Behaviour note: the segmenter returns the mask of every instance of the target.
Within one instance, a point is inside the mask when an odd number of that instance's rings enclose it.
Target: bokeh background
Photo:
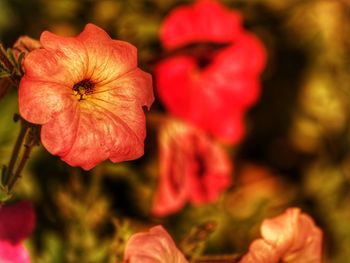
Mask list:
[[[262,87],[260,99],[245,116],[246,135],[240,143],[229,150],[234,167],[232,187],[216,203],[194,207],[189,205],[174,215],[163,218],[156,218],[150,215],[153,194],[157,183],[158,169],[156,131],[153,124],[149,122],[145,156],[135,161],[118,164],[106,162],[89,172],[70,167],[41,147],[36,148],[16,189],[14,199],[31,199],[37,211],[37,227],[32,237],[27,243],[31,250],[33,262],[113,262],[122,256],[125,239],[132,233],[156,224],[164,224],[176,241],[180,243],[193,228],[215,221],[217,226],[214,232],[204,230],[208,235],[205,242],[195,243],[197,251],[204,254],[225,254],[244,253],[253,239],[258,235],[259,226],[263,218],[277,215],[288,207],[297,206],[307,212],[324,231],[324,246],[325,262],[343,263],[350,262],[350,132],[349,128],[350,104],[350,0],[222,0],[223,4],[242,13],[244,20],[244,27],[258,36],[267,48],[268,62],[261,79]],[[159,28],[165,16],[175,7],[193,2],[174,0],[139,0],[135,1],[107,0],[74,1],[68,0],[0,0],[0,40],[5,47],[11,47],[19,36],[26,35],[38,39],[42,31],[47,30],[62,35],[75,35],[81,32],[86,23],[91,22],[105,29],[112,37],[130,42],[138,48],[140,67],[151,73],[162,51],[159,39]],[[7,162],[17,134],[18,124],[12,121],[13,114],[17,112],[16,90],[12,90],[6,97],[0,100],[0,164]],[[149,114],[164,112],[163,106],[156,100]]]

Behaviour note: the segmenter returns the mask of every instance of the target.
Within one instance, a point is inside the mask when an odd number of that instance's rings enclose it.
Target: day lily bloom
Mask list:
[[[200,130],[179,120],[169,119],[163,123],[160,129],[159,136],[159,151],[160,175],[158,187],[154,200],[152,211],[155,216],[163,216],[179,211],[189,200],[192,204],[197,205],[216,201],[220,194],[228,188],[231,183],[231,163],[226,153],[219,145]]]
[[[124,262],[127,263],[188,263],[183,254],[179,251],[171,237],[163,227],[159,225],[152,228],[147,232],[138,233],[133,235],[128,241],[126,247],[124,257]]]
[[[23,244],[23,240],[29,236],[33,230],[35,223],[35,216],[33,208],[30,202],[25,201],[21,201],[13,205],[6,205],[0,208],[0,262],[5,263],[29,263],[30,261],[29,255],[26,249]]]
[[[111,39],[105,31],[92,24],[88,24],[82,33],[75,37],[62,37],[46,31],[41,34],[40,41],[42,47],[31,52],[25,57],[23,65],[26,73],[21,80],[19,91],[19,108],[21,116],[29,122],[41,125],[41,141],[45,148],[52,154],[57,155],[71,166],[79,166],[87,170],[104,160],[109,159],[113,162],[119,162],[138,158],[144,154],[144,141],[146,134],[143,106],[150,108],[153,101],[152,83],[150,74],[144,72],[137,67],[137,52],[135,47],[128,43]]]
[[[266,57],[264,48],[257,38],[243,29],[240,16],[236,11],[232,11],[212,0],[199,0],[190,6],[181,6],[175,9],[165,18],[160,31],[160,38],[165,51],[170,55],[155,66],[155,74],[159,98],[171,113],[194,124],[228,143],[238,142],[242,138],[244,131],[243,119],[245,111],[258,99],[260,91],[259,76],[265,64]]]
[[[277,263],[281,262],[286,263],[322,263],[322,232],[314,223],[310,216],[303,213],[297,208],[290,208],[283,214],[271,219],[267,219],[262,223],[261,230],[262,238],[255,240],[251,245],[249,251],[242,259],[239,263]]]

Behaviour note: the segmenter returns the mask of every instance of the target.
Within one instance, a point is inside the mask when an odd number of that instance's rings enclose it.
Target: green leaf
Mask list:
[[[14,67],[10,60],[9,61],[8,54],[0,42],[0,64],[2,68],[6,69],[6,71],[12,71]]]
[[[8,72],[4,71],[0,71],[0,78],[10,77],[12,75]]]
[[[10,194],[8,194],[8,192],[1,184],[0,189],[0,203],[3,203],[10,199],[13,196]]]
[[[13,65],[15,65],[16,68],[18,68],[18,63],[15,57],[11,48],[7,48],[7,56]]]

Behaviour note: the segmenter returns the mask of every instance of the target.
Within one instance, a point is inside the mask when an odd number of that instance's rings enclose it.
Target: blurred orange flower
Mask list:
[[[236,143],[242,138],[244,131],[243,119],[244,113],[259,97],[260,89],[259,76],[265,64],[266,56],[265,51],[260,41],[254,36],[243,29],[241,23],[241,17],[237,12],[227,9],[216,1],[208,0],[198,0],[191,6],[181,6],[173,10],[161,25],[160,38],[165,49],[172,55],[158,63],[155,70],[157,88],[160,99],[171,113],[192,123],[223,140],[230,143]]]
[[[152,228],[147,232],[138,233],[133,235],[128,241],[126,247],[124,257],[124,262],[127,263],[188,263],[188,262],[180,251],[179,251],[171,237],[163,227],[159,225]]]
[[[60,157],[71,166],[79,166],[87,170],[104,160],[109,159],[114,162],[136,159],[143,155],[146,132],[145,127],[145,118],[142,106],[150,107],[153,101],[152,83],[150,74],[144,72],[137,67],[137,59],[136,48],[130,44],[125,42],[111,39],[105,31],[92,24],[88,24],[82,33],[75,37],[64,37],[55,35],[49,32],[43,32],[39,40],[43,48],[34,50],[27,55],[24,61],[25,74],[20,83],[19,96],[19,110],[23,118],[30,122],[42,125],[41,132],[42,143],[49,152]]]
[[[283,214],[271,219],[267,219],[262,223],[261,230],[262,238],[255,240],[251,245],[248,253],[243,258],[239,263],[276,263],[280,262],[291,263],[318,263],[322,262],[322,232],[314,223],[310,216],[303,213],[297,208],[290,208]]]
[[[194,204],[201,204],[215,201],[223,191],[227,189],[231,183],[231,174],[232,166],[228,156],[222,148],[204,133],[200,130],[179,120],[169,119],[162,125],[159,135],[159,150],[160,176],[158,188],[155,197],[152,211],[154,215],[160,216],[164,216],[178,211],[189,201]]]

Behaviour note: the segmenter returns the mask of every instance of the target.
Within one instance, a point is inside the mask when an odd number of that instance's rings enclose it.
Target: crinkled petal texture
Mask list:
[[[205,66],[201,65],[203,59],[202,55],[177,52],[176,54],[158,63],[155,69],[155,73],[159,98],[171,113],[192,123],[229,143],[238,142],[244,134],[243,117],[245,112],[258,98],[260,94],[259,76],[266,62],[266,53],[260,41],[254,36],[244,31],[240,24],[241,18],[236,12],[225,9],[215,1],[207,0],[201,0],[190,6],[178,7],[165,20],[162,26],[160,37],[165,48],[171,50],[176,48],[181,50],[184,46],[192,44],[219,43],[225,43],[226,47],[216,50],[207,50],[205,60]]]
[[[7,205],[0,208],[0,240],[6,240],[14,244],[19,242],[28,237],[32,232],[34,228],[35,222],[35,214],[32,205],[29,201],[22,201],[12,205]]]
[[[157,226],[152,228],[147,232],[139,233],[135,234],[128,240],[124,254],[124,262],[127,263],[189,263],[178,249],[170,236],[165,229],[161,226]]]
[[[277,263],[281,262],[288,263],[322,263],[322,231],[315,225],[313,221],[308,215],[301,213],[300,209],[296,208],[290,208],[283,214],[271,219],[266,219],[261,226],[261,232],[262,238],[254,241],[250,247],[249,251],[242,259],[239,263]]]
[[[150,74],[144,72],[137,67],[137,57],[136,48],[130,44],[125,42],[111,39],[106,32],[94,25],[88,24],[82,33],[76,37],[61,37],[48,32],[43,32],[40,41],[43,48],[35,50],[29,53],[24,61],[25,74],[20,83],[19,96],[19,107],[21,115],[30,122],[42,125],[41,134],[42,143],[49,152],[59,156],[70,165],[90,169],[100,162],[107,159],[117,162],[139,158],[143,153],[144,149],[143,145],[146,134],[143,106],[150,108],[153,101],[152,80]]]
[[[159,135],[159,151],[160,173],[158,188],[155,195],[152,209],[152,213],[157,216],[165,216],[178,211],[189,201],[195,205],[212,202],[216,201],[220,194],[228,188],[231,183],[231,172],[232,168],[230,160],[222,148],[205,134],[196,128],[190,125],[175,119],[169,119],[162,125]]]
[[[30,263],[30,259],[28,251],[26,249],[22,243],[13,244],[7,241],[0,240],[0,262],[3,263]]]

